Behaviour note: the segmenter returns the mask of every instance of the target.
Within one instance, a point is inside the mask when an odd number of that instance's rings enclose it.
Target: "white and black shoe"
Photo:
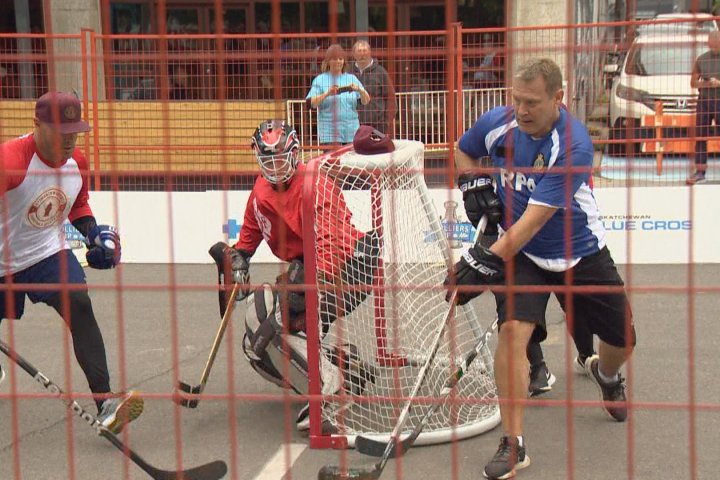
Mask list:
[[[516,471],[525,468],[531,464],[530,457],[527,455],[525,445],[520,445],[518,439],[514,437],[505,436],[501,438],[500,444],[496,453],[489,463],[484,467],[483,474],[484,477],[491,480],[505,480],[515,477]]]
[[[308,435],[310,428],[309,402],[300,409],[296,418],[296,430],[303,436]],[[322,425],[322,434],[326,435],[338,433],[338,429],[333,424],[327,420],[323,420]]]
[[[592,361],[592,359],[597,357],[597,353],[587,357],[580,356],[580,355],[576,356],[573,362],[573,369],[577,374],[582,375],[589,376],[588,373],[587,366],[588,362]]]
[[[555,376],[551,373],[544,362],[542,364],[535,366],[531,366],[530,371],[529,395],[532,397],[543,394],[552,390],[552,386],[556,380]]]
[[[296,428],[298,432],[307,432],[310,427],[309,407],[311,406],[307,402],[301,409],[298,413],[296,419]]]
[[[600,378],[599,365],[599,357],[595,357],[586,362],[589,377],[596,385],[600,394],[603,409],[611,418],[619,422],[625,422],[628,415],[627,400],[625,392],[625,379],[618,373],[614,382],[607,383]]]

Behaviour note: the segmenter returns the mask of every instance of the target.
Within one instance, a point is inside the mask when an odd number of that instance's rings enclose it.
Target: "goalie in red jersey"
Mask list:
[[[238,241],[225,249],[226,262],[231,265],[234,282],[245,286],[249,281],[249,261],[263,240],[267,243],[274,255],[289,264],[286,272],[278,277],[275,285],[265,284],[253,292],[242,292],[249,296],[245,317],[246,331],[243,346],[248,361],[262,377],[284,388],[291,388],[299,394],[308,394],[307,341],[305,335],[305,297],[300,285],[304,284],[303,253],[303,183],[306,166],[298,159],[300,145],[296,131],[283,120],[267,120],[259,125],[252,137],[252,147],[261,171],[251,191]],[[320,209],[332,209],[331,215],[317,215],[332,220],[317,222],[318,272],[330,284],[337,271],[345,279],[352,278],[355,285],[372,285],[379,251],[379,239],[373,232],[363,233],[353,226],[351,213],[338,186],[331,180],[321,176],[317,188],[323,192],[322,198],[333,199],[316,207]],[[355,394],[359,394],[358,387],[373,379],[372,369],[359,359],[356,348],[349,343],[340,347],[328,348],[321,356],[320,371],[325,395],[335,395],[345,386]],[[337,318],[351,313],[369,294],[361,289],[336,293],[327,292],[322,300],[321,328],[323,337]],[[308,406],[298,413],[297,430],[304,431],[309,428]],[[288,371],[287,379],[279,372]]]

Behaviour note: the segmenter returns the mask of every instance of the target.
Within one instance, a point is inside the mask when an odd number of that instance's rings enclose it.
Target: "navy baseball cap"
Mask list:
[[[82,107],[80,101],[74,94],[62,92],[48,92],[43,95],[37,100],[35,108],[35,116],[40,122],[48,124],[60,133],[65,134],[70,134],[86,132],[90,131],[90,125],[81,119]]]

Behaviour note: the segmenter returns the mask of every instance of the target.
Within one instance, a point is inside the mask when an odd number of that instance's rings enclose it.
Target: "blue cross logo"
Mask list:
[[[222,231],[228,235],[228,238],[233,239],[239,236],[242,225],[237,223],[236,219],[232,218],[228,219],[227,223],[222,226]]]

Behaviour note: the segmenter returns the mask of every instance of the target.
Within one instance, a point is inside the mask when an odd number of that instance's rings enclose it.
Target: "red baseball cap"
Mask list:
[[[353,140],[353,145],[356,152],[365,155],[369,155],[387,153],[394,151],[395,149],[394,143],[390,137],[369,125],[362,125],[357,131]]]
[[[65,134],[70,134],[86,132],[90,130],[89,124],[81,119],[82,106],[78,98],[73,94],[62,92],[48,92],[43,95],[37,100],[35,108],[35,116],[39,121],[50,125],[60,133]]]

